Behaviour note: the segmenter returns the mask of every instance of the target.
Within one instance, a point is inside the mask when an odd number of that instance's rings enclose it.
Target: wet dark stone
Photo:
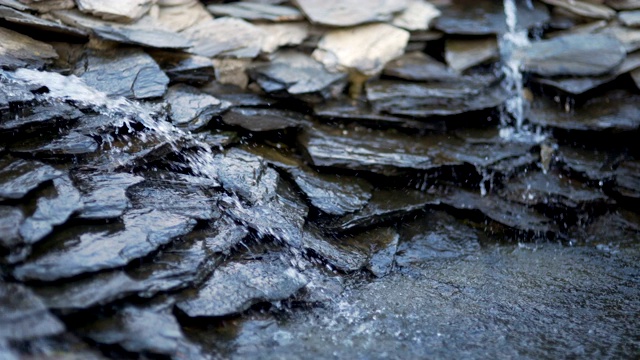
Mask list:
[[[50,166],[37,161],[25,160],[6,157],[0,159],[0,199],[20,199],[44,182],[50,180],[60,177],[63,173]]]
[[[411,52],[387,63],[383,71],[383,75],[406,80],[415,81],[444,81],[457,79],[458,75],[444,64],[421,52]]]
[[[80,193],[74,186],[71,180],[66,175],[53,180],[53,186],[43,189],[37,201],[35,210],[32,215],[26,218],[20,228],[20,233],[25,244],[33,244],[43,239],[53,231],[54,227],[65,223],[73,214],[81,209],[83,205],[80,199]]]
[[[85,336],[98,343],[110,345],[118,345],[130,352],[139,352],[173,356],[177,356],[187,342],[182,332],[180,325],[170,311],[133,306],[127,306],[118,311],[115,315],[98,319],[94,322],[82,326],[79,330]]]
[[[603,184],[612,180],[614,175],[613,167],[619,165],[610,161],[608,154],[604,152],[575,148],[567,146],[560,146],[558,152],[556,159],[562,169],[576,177],[588,181],[597,183],[601,182]]]
[[[278,301],[289,298],[308,283],[307,279],[295,269],[286,264],[276,256],[263,256],[262,260],[243,261],[230,263],[217,268],[212,276],[194,296],[178,303],[177,307],[190,317],[217,317],[230,315],[242,312],[248,309],[253,305],[262,302]]]
[[[65,328],[64,324],[50,313],[40,299],[30,290],[22,285],[0,281],[0,339],[15,340],[25,340],[33,338],[56,335],[64,332]],[[0,357],[3,353],[0,349]]]
[[[533,124],[569,130],[590,131],[616,130],[621,131],[631,131],[640,128],[640,115],[635,105],[640,100],[640,96],[625,90],[619,89],[610,91],[600,96],[588,99],[585,103],[568,112],[564,111],[560,105],[549,99],[537,97],[532,104],[530,112],[527,117]]]
[[[361,101],[344,98],[338,99],[322,103],[314,106],[314,113],[320,117],[332,121],[338,120],[349,121],[353,121],[375,127],[394,127],[420,129],[438,130],[443,131],[445,127],[443,122],[432,121],[426,122],[404,117],[395,116],[374,111],[369,103]]]
[[[169,79],[162,71],[153,58],[139,49],[118,49],[117,51],[89,52],[81,62],[76,65],[75,74],[84,80],[86,84],[112,96],[122,96],[137,99],[143,99],[163,96],[166,92]]]
[[[21,239],[19,231],[20,227],[24,220],[24,214],[19,208],[8,206],[4,206],[0,205],[0,246],[8,248],[21,243]]]
[[[626,56],[626,51],[622,43],[612,36],[603,34],[575,34],[534,42],[524,51],[523,68],[527,71],[544,76],[570,75],[583,76],[598,76],[614,71],[624,60]]]
[[[253,21],[258,20],[278,22],[285,21],[290,21],[303,20],[304,16],[296,9],[292,7],[248,2],[234,2],[236,3],[208,5],[207,9],[216,16],[229,16]]]
[[[250,131],[260,132],[265,131],[282,130],[287,128],[298,127],[302,126],[306,120],[299,114],[294,112],[275,109],[249,108],[244,108],[238,107],[230,110],[223,115],[222,119],[226,124],[234,126],[239,126]]]
[[[595,245],[606,252],[615,253],[626,247],[637,247],[640,240],[640,217],[637,213],[626,210],[620,209],[615,211],[601,216],[595,219],[585,227],[581,226],[577,226],[571,231],[572,239],[591,245]]]
[[[361,270],[366,266],[368,261],[367,248],[351,241],[343,241],[340,239],[333,239],[323,235],[319,232],[311,229],[305,229],[302,240],[302,245],[304,249],[321,258],[332,266],[342,271],[349,272]]]
[[[335,94],[339,93],[346,83],[346,75],[338,73],[331,73],[319,62],[305,54],[294,51],[285,51],[275,54],[274,58],[269,64],[257,66],[251,69],[249,73],[265,92],[270,93],[274,93],[283,92],[293,96],[298,96],[306,94],[318,93],[325,98],[329,98],[331,94]]]
[[[170,242],[173,238],[187,233],[195,226],[195,221],[186,217],[156,210],[145,209],[130,211],[124,215],[122,224],[110,224],[86,228],[79,226],[61,231],[53,235],[51,242],[57,246],[16,268],[13,275],[22,280],[33,279],[48,281],[75,276],[80,274],[123,266],[133,260],[147,255],[158,248]]]
[[[239,222],[255,230],[261,236],[270,236],[294,248],[301,247],[302,231],[309,208],[305,205],[303,200],[295,192],[288,183],[280,180],[278,184],[273,197],[261,201],[253,205],[247,206],[243,204],[236,198],[230,197],[222,198],[220,204],[228,214]]]
[[[26,141],[20,141],[13,144],[8,149],[13,153],[31,154],[43,157],[53,157],[76,156],[85,155],[97,151],[99,146],[97,141],[92,137],[73,131],[65,135],[59,134],[56,138],[52,140],[44,138],[37,138]]]
[[[129,187],[126,191],[128,197],[131,201],[134,208],[159,210],[200,220],[211,220],[219,217],[220,215],[216,205],[217,201],[217,196],[208,191],[206,187],[186,181],[174,180],[151,179],[136,184]]]
[[[20,107],[16,112],[10,111],[0,115],[0,131],[13,130],[24,130],[35,131],[42,128],[47,130],[55,128],[62,123],[67,123],[84,115],[82,112],[76,108],[65,103],[58,102],[51,104],[42,104]]]
[[[249,230],[244,226],[236,224],[235,222],[223,216],[215,225],[215,230],[210,232],[206,231],[204,239],[204,245],[209,252],[222,253],[226,255],[230,254],[232,249],[241,243],[246,238],[249,236]]]
[[[212,61],[210,58],[197,55],[171,52],[165,51],[156,51],[151,54],[165,73],[170,79],[172,83],[179,82],[193,84],[203,84],[211,80],[215,77],[215,73]]]
[[[529,205],[555,206],[558,205],[573,209],[589,205],[613,203],[601,190],[592,188],[581,182],[556,172],[545,173],[538,171],[527,172],[524,176],[513,179],[505,184],[505,188],[500,192],[504,197],[511,201]]]
[[[640,161],[624,161],[615,169],[615,182],[614,191],[625,197],[631,198],[636,200],[640,200]]]
[[[13,82],[9,82],[4,75],[5,73],[0,70],[0,110],[8,109],[10,103],[18,103],[31,101],[35,97],[28,87]]]
[[[36,35],[45,33],[49,37],[53,36],[58,37],[62,40],[79,41],[88,40],[88,33],[85,31],[71,27],[35,16],[28,13],[0,5],[0,19],[19,27],[30,29]]]
[[[81,192],[82,209],[78,215],[78,217],[86,219],[105,219],[118,217],[122,215],[129,205],[129,201],[125,192],[127,188],[144,180],[144,178],[126,173],[75,173],[73,177],[76,185]]]
[[[125,44],[162,49],[186,49],[191,46],[191,42],[183,35],[154,26],[150,25],[124,25],[119,23],[100,20],[94,17],[83,14],[76,10],[58,10],[51,13],[66,24],[71,26],[76,27],[90,31],[96,36],[104,40],[108,40]]]
[[[502,2],[490,0],[458,0],[449,5],[441,8],[442,15],[434,20],[434,27],[448,34],[463,35],[478,35],[499,34],[507,32],[506,19]],[[517,24],[517,29],[528,29],[545,24],[550,19],[548,9],[542,4],[533,1],[533,8],[529,8],[525,2],[516,2],[518,19]]]
[[[31,68],[41,68],[54,59],[58,57],[56,52],[51,45],[35,40],[25,35],[0,27],[0,69],[14,69],[26,67]]]
[[[497,107],[503,103],[507,95],[501,86],[492,84],[491,80],[487,85],[487,80],[473,79],[469,81],[460,80],[460,81],[440,83],[427,83],[423,84],[392,81],[387,80],[370,82],[366,84],[366,95],[374,110],[394,115],[417,117],[443,116],[461,114],[467,112]]]
[[[424,209],[429,206],[439,205],[441,196],[424,192],[413,190],[377,190],[372,193],[372,198],[362,210],[336,219],[330,220],[322,224],[325,228],[337,230],[348,230],[356,228],[372,226],[396,218],[400,218],[413,212]]]
[[[367,267],[376,277],[382,277],[388,275],[393,269],[399,241],[399,234],[395,229],[389,228],[380,228],[358,235],[354,240],[362,243],[368,247],[370,252],[370,256]]]
[[[534,210],[526,206],[516,203],[504,200],[496,196],[483,196],[479,192],[471,192],[467,190],[457,189],[450,189],[447,194],[441,197],[442,203],[459,210],[474,210],[478,211],[488,218],[507,227],[520,231],[533,232],[540,235],[544,235],[557,232],[557,226],[553,221]]]
[[[459,220],[442,211],[432,211],[426,216],[402,224],[400,230],[401,241],[396,256],[396,263],[402,267],[409,267],[415,264],[441,259],[457,258],[474,254],[480,250],[479,237],[476,230],[464,224]]]
[[[191,86],[183,84],[177,84],[168,89],[165,99],[171,106],[170,115],[173,123],[190,131],[196,131],[206,126],[213,117],[219,115],[227,110],[230,104],[226,101],[222,101]]]
[[[226,190],[237,194],[242,198],[251,203],[256,203],[260,201],[267,201],[274,197],[279,177],[278,173],[273,169],[269,168],[264,160],[257,156],[242,150],[236,148],[232,148],[224,153],[215,156],[210,167],[218,179]]]

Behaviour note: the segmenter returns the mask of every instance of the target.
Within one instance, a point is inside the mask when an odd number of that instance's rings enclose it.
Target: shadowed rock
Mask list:
[[[622,162],[615,172],[615,183],[614,190],[624,197],[630,198],[636,200],[640,200],[640,162],[629,160]]]
[[[65,103],[60,102],[52,104],[38,104],[31,106],[27,106],[21,107],[15,111],[0,113],[0,131],[7,130],[21,130],[27,127],[31,133],[41,129],[46,133],[44,130],[56,129],[60,124],[68,123],[82,116],[82,112],[76,108]]]
[[[304,276],[294,269],[285,264],[276,257],[266,257],[262,260],[247,261],[227,264],[217,269],[196,295],[189,299],[178,303],[178,308],[191,317],[214,317],[225,316],[243,312],[253,305],[262,302],[277,301],[286,299],[305,286],[308,282]]]
[[[58,57],[57,53],[51,45],[35,40],[25,35],[0,27],[0,68],[9,69],[13,69],[26,67],[33,68],[41,68],[52,60]]]
[[[26,27],[26,30],[33,30],[34,37],[39,33],[46,32],[47,36],[59,37],[63,40],[68,40],[75,41],[88,39],[88,33],[82,29],[78,29],[32,15],[26,12],[20,11],[4,6],[0,6],[0,18],[19,27]]]
[[[21,238],[19,232],[20,226],[24,220],[24,213],[18,208],[10,206],[4,206],[0,205],[0,245],[7,248],[17,245],[21,243]]]
[[[96,152],[99,146],[97,141],[90,136],[73,131],[66,134],[60,134],[52,140],[48,138],[35,138],[25,141],[19,141],[9,146],[9,149],[16,154],[30,154],[46,158],[51,157],[80,156]]]
[[[54,234],[52,242],[59,245],[54,249],[33,259],[26,264],[16,268],[13,275],[20,279],[34,279],[48,281],[69,277],[89,272],[123,266],[133,260],[147,255],[159,247],[168,243],[175,237],[188,233],[195,226],[195,221],[180,215],[176,215],[161,211],[144,209],[131,211],[123,216],[123,224],[115,224],[99,226],[89,229],[78,227]]]
[[[222,119],[226,124],[234,126],[239,126],[250,131],[260,132],[265,131],[281,130],[289,128],[298,127],[302,126],[306,119],[302,118],[299,113],[275,109],[245,108],[234,108],[223,115]]]
[[[202,84],[212,80],[215,76],[212,60],[203,56],[163,51],[156,51],[150,53],[154,58],[165,73],[173,83],[178,82],[183,82],[193,84]]]
[[[37,187],[44,182],[50,180],[63,176],[62,172],[40,162],[6,157],[0,160],[0,199],[19,199],[25,196],[29,192]]]
[[[64,324],[50,313],[40,299],[31,291],[27,288],[19,284],[7,283],[0,280],[0,339],[15,340],[25,340],[38,337],[51,336],[65,332]],[[3,355],[2,349],[0,355]]]
[[[86,84],[112,96],[121,96],[138,99],[142,99],[162,96],[166,92],[169,79],[163,72],[151,56],[138,49],[119,49],[121,50],[100,52],[92,51],[76,66],[75,74],[79,76]]]

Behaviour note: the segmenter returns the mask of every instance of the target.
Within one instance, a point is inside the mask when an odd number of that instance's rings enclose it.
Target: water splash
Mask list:
[[[539,128],[532,132],[525,123],[525,108],[526,102],[524,96],[523,75],[521,69],[521,60],[517,53],[530,45],[527,29],[518,29],[518,22],[516,0],[504,0],[504,8],[507,28],[507,32],[500,37],[499,42],[500,54],[503,61],[502,72],[506,75],[502,85],[508,93],[508,97],[501,112],[501,123],[500,136],[509,140],[538,143],[543,141],[546,137],[541,132]],[[532,7],[531,3],[527,2],[528,7]]]

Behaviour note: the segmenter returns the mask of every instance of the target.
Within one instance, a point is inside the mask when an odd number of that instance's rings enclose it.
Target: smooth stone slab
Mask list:
[[[354,26],[365,23],[391,21],[394,15],[406,9],[408,5],[407,1],[403,0],[396,1],[390,0],[377,0],[369,1],[366,6],[356,0],[294,0],[294,4],[303,11],[309,20],[313,23],[324,25],[340,27]]]
[[[47,181],[60,177],[63,173],[50,166],[37,161],[17,159],[6,157],[0,160],[0,199],[21,199],[28,193]]]
[[[292,23],[258,24],[255,25],[265,34],[261,51],[268,54],[273,53],[281,47],[288,46],[293,46],[300,45],[309,35],[309,25],[304,22],[294,22]]]
[[[596,3],[577,0],[542,0],[544,3],[564,9],[572,13],[583,17],[609,20],[615,17],[616,13],[614,10],[604,5]]]
[[[196,55],[163,51],[150,52],[150,54],[173,83],[186,83],[199,85],[209,82],[215,78],[215,73],[212,60],[206,57]]]
[[[569,75],[584,76],[597,76],[611,72],[624,61],[626,54],[624,46],[614,37],[604,34],[574,34],[533,43],[523,51],[523,66],[526,71],[545,76]]]
[[[259,132],[265,131],[282,130],[289,128],[301,127],[306,121],[299,113],[276,109],[248,108],[242,108],[240,107],[231,109],[222,116],[222,121],[228,125],[235,126],[239,126],[250,131]]]
[[[21,2],[17,0],[0,0],[0,5],[6,6],[20,11],[25,11],[32,10],[30,7]]]
[[[448,116],[497,107],[505,101],[506,92],[500,85],[491,83],[478,78],[470,80],[462,79],[453,82],[433,83],[412,83],[384,80],[368,82],[365,86],[366,96],[375,111],[394,115],[424,118],[434,116]]]
[[[32,28],[36,31],[32,35],[37,37],[38,33],[46,32],[47,36],[61,37],[61,39],[76,40],[88,40],[88,33],[84,30],[71,27],[35,16],[23,11],[19,11],[15,9],[3,6],[0,6],[0,19],[21,27]]]
[[[5,130],[16,130],[20,131],[28,128],[32,134],[36,130],[42,130],[43,136],[51,132],[58,128],[61,124],[68,123],[84,115],[79,109],[63,102],[55,103],[33,104],[29,106],[18,107],[15,111],[8,111],[0,114],[0,131]]]
[[[346,77],[344,74],[340,74],[332,73],[325,69],[322,64],[305,54],[294,51],[278,52],[270,64],[254,67],[250,72],[251,77],[257,82],[264,91],[269,93],[280,92],[285,92],[291,95],[299,95],[313,93],[331,93],[335,87],[341,89],[344,85]]]
[[[211,277],[193,298],[178,303],[177,307],[190,317],[217,317],[230,315],[243,312],[255,304],[262,302],[285,300],[294,294],[308,283],[307,279],[295,269],[290,267],[277,258],[266,258],[262,261],[258,260],[227,264],[218,268]]]
[[[276,22],[304,20],[304,17],[298,9],[292,7],[286,6],[246,2],[234,2],[232,3],[222,4],[216,5],[216,4],[207,6],[207,9],[216,16],[227,16],[254,21],[271,21]]]
[[[331,30],[322,37],[317,48],[312,55],[316,60],[321,62],[329,71],[338,72],[356,71],[363,75],[370,76],[381,72],[387,62],[403,54],[409,39],[409,32],[386,24],[369,24],[347,29]]]
[[[453,80],[458,75],[445,65],[422,52],[411,52],[389,62],[384,68],[383,75],[396,78],[412,81],[440,81]]]
[[[41,300],[29,289],[19,284],[11,283],[0,281],[0,339],[15,340],[26,340],[34,338],[57,335],[62,333],[66,330],[64,324],[49,312]]]
[[[8,147],[13,154],[28,154],[43,157],[76,157],[96,152],[99,147],[98,143],[93,137],[74,131],[65,134],[63,133],[52,140],[48,138],[35,138],[24,141],[16,142]]]
[[[222,101],[191,86],[183,84],[178,84],[170,87],[167,92],[165,99],[171,106],[169,114],[173,123],[190,131],[195,131],[207,126],[209,122],[213,117],[221,114],[229,108],[230,104],[226,101]]]
[[[62,10],[75,8],[75,0],[18,0],[27,5],[32,9],[37,11],[41,13],[48,13],[55,10]]]
[[[450,259],[473,255],[480,250],[479,236],[476,230],[450,215],[441,211],[431,211],[426,216],[403,224],[400,231],[400,242],[395,260],[399,267],[409,267],[442,259]]]
[[[640,126],[640,113],[638,113],[636,105],[640,98],[637,94],[622,90],[612,90],[602,95],[589,99],[583,104],[570,112],[563,111],[559,105],[546,98],[536,98],[532,104],[530,111],[527,117],[533,124],[562,129],[584,131],[601,131],[606,130],[629,131],[637,130]]]
[[[618,18],[621,23],[626,26],[631,27],[640,27],[640,10],[635,10],[637,11],[626,11],[618,13]]]
[[[166,92],[169,79],[160,68],[151,56],[138,49],[120,49],[116,50],[99,52],[95,51],[90,52],[80,63],[76,65],[75,74],[81,78],[86,84],[114,97],[121,96],[137,99],[143,99],[163,96]]]
[[[192,41],[193,45],[189,52],[208,57],[254,58],[258,55],[262,47],[264,37],[264,33],[257,27],[252,24],[240,19],[227,17],[210,20],[206,20],[184,30],[182,34]]]
[[[391,24],[409,31],[417,31],[429,29],[431,22],[441,14],[437,7],[430,3],[424,0],[408,0],[406,9],[394,17]]]
[[[129,206],[129,201],[126,195],[127,188],[144,180],[142,177],[126,173],[75,173],[73,176],[75,183],[81,193],[81,199],[83,206],[77,217],[88,219],[103,219],[120,217]]]
[[[80,11],[108,20],[123,22],[132,22],[142,17],[148,12],[155,1],[149,0],[111,0],[107,2],[100,0],[76,0],[76,3]]]
[[[27,217],[20,227],[20,234],[25,244],[33,244],[41,240],[53,232],[54,227],[63,224],[76,212],[82,208],[82,204],[79,191],[75,188],[71,180],[66,175],[53,180],[53,186],[42,190],[42,195],[37,201],[35,211],[31,216]]]
[[[458,0],[440,8],[442,13],[440,17],[436,18],[434,22],[434,27],[448,34],[461,35],[480,35],[499,34],[507,32],[506,19],[502,2],[491,0]],[[533,2],[533,8],[529,8],[526,3],[517,1],[516,4],[516,10],[518,18],[517,25],[517,29],[521,30],[543,25],[549,21],[549,13],[547,9],[544,5],[537,2]]]
[[[613,24],[608,26],[604,29],[599,32],[599,34],[613,36],[621,42],[628,53],[630,53],[640,49],[640,29],[634,28],[630,28],[618,25]]]
[[[604,184],[613,180],[614,172],[613,167],[618,165],[610,160],[608,154],[605,152],[594,150],[589,150],[566,146],[561,146],[558,150],[556,158],[562,169],[574,177],[593,183],[600,183]]]
[[[205,187],[197,184],[192,184],[187,181],[176,181],[157,179],[150,179],[138,183],[127,188],[126,193],[134,208],[143,209],[147,208],[154,209],[199,220],[209,220],[218,218],[220,215],[216,207],[217,197],[209,193]]]
[[[192,43],[183,35],[173,31],[169,31],[165,28],[147,17],[133,24],[124,24],[113,22],[100,20],[91,16],[82,13],[77,10],[61,10],[52,12],[53,16],[59,19],[64,23],[70,26],[88,30],[100,39],[126,44],[161,49],[186,49],[191,47]]]
[[[0,68],[9,69],[13,69],[26,67],[31,68],[41,68],[59,56],[51,45],[35,40],[25,35],[0,27]]]
[[[368,261],[367,251],[366,247],[359,246],[350,241],[345,241],[335,240],[324,236],[320,233],[311,229],[305,229],[302,240],[302,244],[305,249],[312,254],[321,258],[335,268],[345,272],[352,272],[361,270],[367,265]]]
[[[19,232],[20,226],[24,220],[24,214],[20,209],[16,207],[0,205],[0,246],[8,249],[21,243],[21,238]]]
[[[160,6],[158,10],[157,20],[162,26],[162,27],[176,32],[180,32],[203,21],[213,20],[213,16],[200,1],[189,1],[183,4],[167,6]]]
[[[629,10],[640,9],[640,0],[605,0],[604,3],[608,6],[616,10]]]
[[[458,72],[462,72],[470,68],[492,60],[500,58],[497,39],[493,37],[488,38],[472,39],[447,39],[445,42],[445,59],[450,68]]]
[[[80,231],[76,233],[72,230],[54,234],[53,241],[58,244],[58,248],[53,249],[16,268],[13,273],[15,277],[22,280],[32,279],[34,280],[51,281],[106,269],[124,266],[132,260],[145,256],[159,247],[168,243],[175,237],[188,233],[195,226],[195,221],[186,217],[156,210],[143,209],[131,211],[124,215],[122,225],[107,225],[93,228],[92,231]]]

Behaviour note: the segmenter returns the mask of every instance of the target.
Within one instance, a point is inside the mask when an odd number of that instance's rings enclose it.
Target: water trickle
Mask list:
[[[499,41],[500,53],[503,62],[502,71],[505,77],[503,81],[503,85],[508,94],[508,97],[501,112],[501,123],[500,136],[509,140],[539,143],[545,139],[545,136],[541,134],[539,130],[533,132],[524,124],[525,112],[525,105],[523,81],[523,75],[521,69],[521,60],[517,53],[530,45],[527,29],[517,29],[518,22],[516,0],[504,0],[504,9],[507,28],[507,32],[501,36]],[[527,6],[532,7],[531,2],[527,0]]]

